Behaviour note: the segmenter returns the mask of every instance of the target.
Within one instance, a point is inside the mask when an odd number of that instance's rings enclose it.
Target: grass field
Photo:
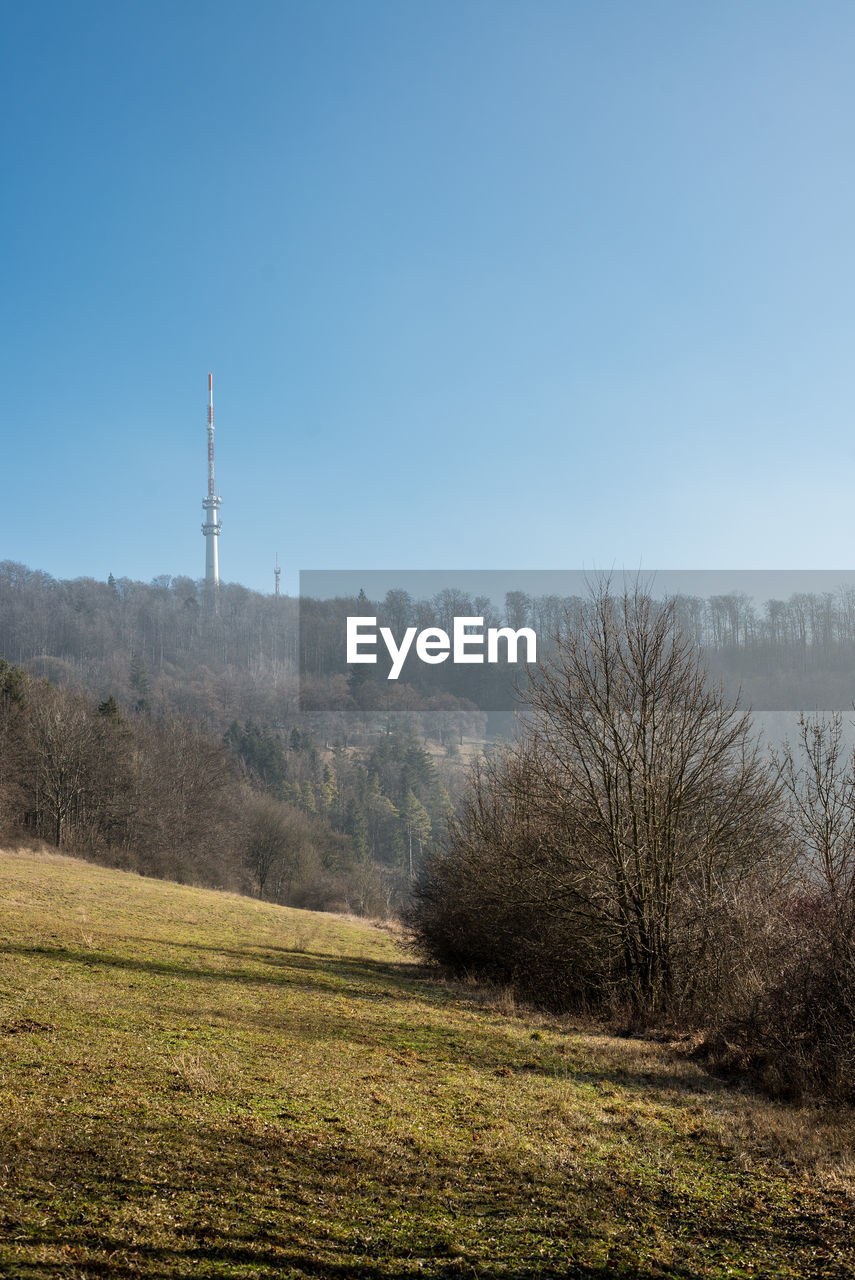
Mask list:
[[[855,1259],[851,1117],[797,1112],[737,1093],[656,1043],[619,1039],[513,1010],[508,1001],[426,980],[391,933],[364,924],[150,880],[52,856],[0,853],[0,1274],[4,1277],[348,1277],[852,1276]]]

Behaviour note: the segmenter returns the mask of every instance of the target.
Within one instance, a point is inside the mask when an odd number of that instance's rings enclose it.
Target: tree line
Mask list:
[[[585,605],[582,598],[508,592],[501,604],[451,588],[423,601],[398,588],[375,602],[361,598],[321,601],[278,598],[225,582],[218,591],[215,609],[202,581],[165,574],[146,584],[125,578],[60,580],[11,561],[0,562],[0,654],[53,684],[78,686],[100,701],[111,693],[128,709],[141,701],[156,714],[179,713],[221,735],[233,720],[280,726],[287,734],[294,725],[310,724],[319,738],[367,741],[374,734],[402,725],[445,746],[464,737],[484,737],[488,722],[479,707],[500,705],[515,673],[497,693],[494,686],[502,673],[474,666],[457,672],[450,663],[430,670],[425,688],[418,687],[419,667],[409,683],[372,679],[372,667],[348,668],[344,660],[344,620],[349,614],[371,612],[397,636],[410,626],[451,628],[454,616],[483,616],[485,627],[533,628],[544,652]],[[758,603],[741,591],[704,597],[684,594],[673,597],[676,614],[686,635],[703,648],[708,666],[734,688],[741,683],[754,708],[789,708],[800,703],[831,707],[849,704],[848,675],[855,660],[855,589],[843,586],[834,592],[802,593]]]
[[[346,669],[332,668],[320,679],[308,678],[301,712],[299,601],[266,595],[232,583],[222,583],[214,598],[202,582],[163,574],[148,584],[123,578],[59,580],[15,562],[0,562],[0,655],[55,685],[80,688],[99,701],[112,694],[126,709],[140,708],[158,715],[177,713],[220,735],[234,719],[275,726],[288,733],[292,727],[310,725],[323,740],[366,741],[397,726],[446,745],[465,735],[484,736],[485,716],[459,697],[421,696],[411,688],[392,701],[360,694]],[[319,645],[333,644],[329,609],[326,633],[317,614]],[[315,602],[305,601],[301,607],[312,617]],[[356,599],[343,607],[360,608]]]

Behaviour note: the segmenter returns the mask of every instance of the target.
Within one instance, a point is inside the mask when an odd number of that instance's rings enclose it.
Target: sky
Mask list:
[[[214,373],[217,485],[222,494],[221,578],[270,592],[278,553],[284,590],[296,592],[300,569],[851,569],[855,432],[855,5],[841,2],[630,0],[203,0],[5,0],[0,5],[0,434],[2,453],[0,556],[64,578],[203,576],[207,371]]]

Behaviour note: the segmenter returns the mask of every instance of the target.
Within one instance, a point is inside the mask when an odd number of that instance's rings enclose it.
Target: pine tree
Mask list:
[[[432,827],[430,815],[411,789],[407,792],[400,810],[401,821],[407,845],[408,863],[408,872],[411,879],[414,875],[414,844],[417,849],[420,858],[424,842],[430,837]]]
[[[365,812],[361,803],[355,798],[351,798],[348,802],[344,826],[345,831],[351,838],[359,861],[365,860],[369,851],[368,828]]]
[[[321,787],[321,797],[324,810],[328,812],[332,810],[336,804],[338,789],[335,773],[332,765],[328,763],[324,766],[323,775],[323,779]]]

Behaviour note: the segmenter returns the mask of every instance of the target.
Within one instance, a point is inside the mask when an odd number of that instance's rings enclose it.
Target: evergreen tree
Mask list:
[[[412,879],[414,875],[414,852],[417,851],[420,860],[424,842],[430,837],[432,826],[430,816],[424,806],[415,795],[412,790],[408,790],[400,811],[401,822],[406,841],[409,877]]]
[[[4,658],[0,658],[0,694],[6,703],[22,705],[25,699],[25,690],[27,679],[25,672],[19,667],[9,664]]]
[[[332,765],[328,763],[324,765],[323,776],[323,781],[321,787],[321,797],[324,810],[328,813],[335,807],[338,791],[335,773]]]
[[[348,802],[344,827],[345,831],[351,838],[358,858],[362,862],[367,856],[369,851],[368,828],[365,811],[360,801],[352,797]]]

